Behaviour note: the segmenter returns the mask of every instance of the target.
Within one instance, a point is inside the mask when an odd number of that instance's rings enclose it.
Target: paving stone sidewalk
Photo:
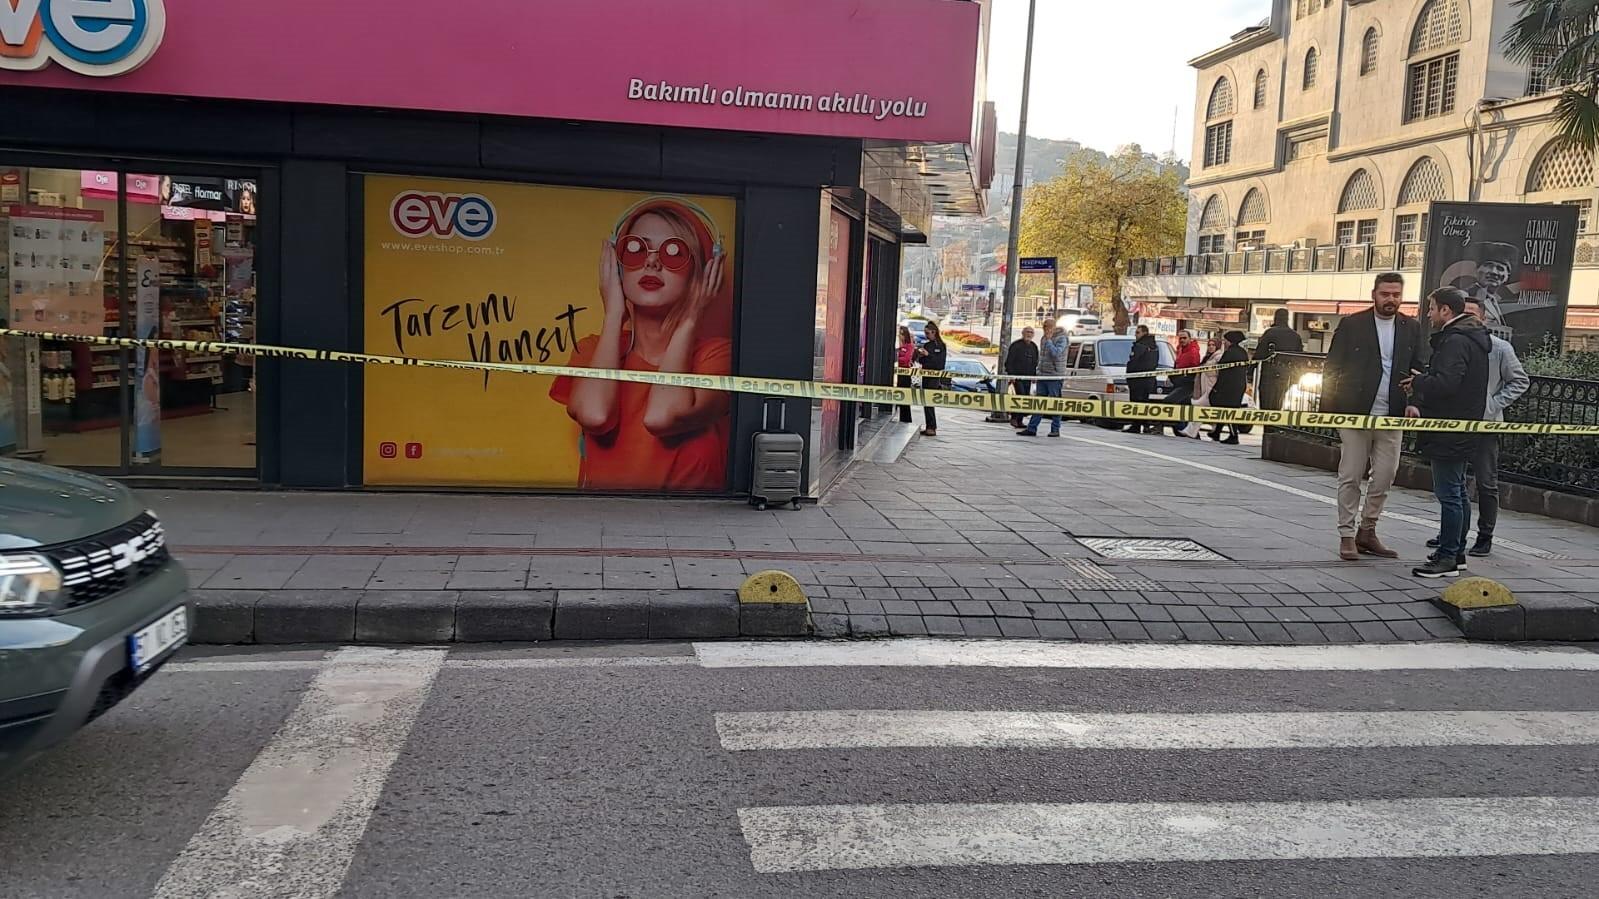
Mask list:
[[[1437,525],[1431,495],[1401,490],[1392,495],[1382,532],[1407,559],[1346,563],[1336,560],[1332,474],[1259,460],[1258,449],[1068,425],[1062,438],[1023,438],[974,416],[951,416],[936,438],[917,438],[896,462],[892,452],[855,464],[819,506],[759,512],[734,501],[444,494],[148,492],[202,595],[237,597],[279,591],[343,598],[400,591],[454,606],[485,591],[541,596],[611,591],[732,590],[754,571],[779,567],[807,585],[818,634],[830,636],[924,635],[1272,643],[1365,642],[1459,637],[1456,627],[1429,601],[1445,583],[1410,577]],[[1590,527],[1506,511],[1494,558],[1472,561],[1472,571],[1502,581],[1529,603],[1578,601],[1599,626],[1599,532]],[[1100,556],[1079,541],[1090,537],[1194,540],[1221,557],[1208,561],[1121,561]]]

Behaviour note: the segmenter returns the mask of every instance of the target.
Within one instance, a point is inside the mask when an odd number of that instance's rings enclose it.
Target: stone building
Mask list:
[[[1257,332],[1277,308],[1288,307],[1313,347],[1342,310],[1338,302],[1358,303],[1368,297],[1372,270],[1419,270],[1423,255],[1429,202],[1439,200],[1566,203],[1580,206],[1580,239],[1567,339],[1579,343],[1599,338],[1599,236],[1592,215],[1596,193],[1593,156],[1559,139],[1553,117],[1558,86],[1544,71],[1549,55],[1521,65],[1506,59],[1501,44],[1518,11],[1509,0],[1272,0],[1269,19],[1190,63],[1197,72],[1191,201],[1184,259],[1136,261],[1123,289],[1127,299],[1163,321],[1213,330],[1229,325]],[[1419,285],[1414,277],[1406,287],[1412,300]]]

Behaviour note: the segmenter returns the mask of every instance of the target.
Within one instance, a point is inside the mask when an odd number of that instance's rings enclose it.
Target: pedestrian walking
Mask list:
[[[1419,321],[1402,313],[1403,277],[1393,272],[1376,275],[1372,292],[1373,308],[1344,317],[1335,331],[1324,365],[1320,412],[1384,416],[1402,414],[1408,402],[1400,383],[1421,364],[1424,352]],[[1340,559],[1355,561],[1364,553],[1386,559],[1399,557],[1378,538],[1376,528],[1400,463],[1401,431],[1395,430],[1341,428],[1337,524]]]
[[[1034,376],[1038,374],[1039,358],[1039,346],[1034,342],[1035,332],[1032,327],[1023,327],[1020,338],[1012,343],[1008,349],[1004,363],[1004,375]],[[1013,393],[1019,396],[1025,396],[1030,394],[1033,382],[1029,380],[1013,380],[1009,382]],[[1019,412],[1010,415],[1012,428],[1024,428],[1023,417]]]
[[[901,325],[898,329],[898,343],[896,347],[896,367],[900,369],[910,369],[916,361],[916,344],[913,334],[907,326]],[[896,376],[896,387],[909,388],[913,386],[912,375],[902,373]],[[906,423],[912,422],[911,408],[909,404],[899,406],[899,421]]]
[[[1490,556],[1499,508],[1499,492],[1497,470],[1500,448],[1498,435],[1478,435],[1475,450],[1470,462],[1477,503],[1477,538],[1466,553],[1471,556],[1482,557]],[[1511,343],[1490,333],[1491,347],[1489,355],[1487,401],[1483,420],[1504,421],[1504,410],[1529,389],[1531,382]],[[1482,321],[1485,310],[1482,301],[1468,297],[1465,308],[1467,312]],[[1435,538],[1428,540],[1428,548],[1438,548],[1441,542]],[[1466,544],[1468,533],[1462,532],[1462,546]],[[1469,528],[1469,515],[1465,521]]]
[[[1208,400],[1210,405],[1217,408],[1244,408],[1250,367],[1236,364],[1250,362],[1249,354],[1241,345],[1247,336],[1244,332],[1235,330],[1224,333],[1223,338],[1226,346],[1218,360],[1219,365],[1234,365],[1216,372],[1216,381],[1209,391]],[[1217,423],[1210,433],[1210,439],[1231,445],[1239,444],[1239,427],[1235,424]],[[1231,429],[1225,440],[1221,435],[1224,429]]]
[[[1176,366],[1177,371],[1199,367],[1202,357],[1201,345],[1195,340],[1188,329],[1179,330],[1177,337]],[[1197,374],[1172,374],[1169,379],[1171,384],[1171,389],[1165,397],[1165,402],[1178,405],[1191,405],[1197,386]],[[1185,427],[1183,423],[1175,423],[1171,425],[1175,435],[1181,435]],[[1160,426],[1160,432],[1164,434],[1164,426]]]
[[[1191,403],[1196,407],[1208,407],[1210,403],[1210,395],[1217,381],[1218,371],[1207,371],[1195,376],[1195,391]],[[1218,338],[1208,338],[1205,355],[1200,362],[1200,367],[1209,367],[1219,364],[1225,350],[1224,342]],[[1195,421],[1190,423],[1178,432],[1182,436],[1199,439],[1202,431],[1199,422]]]
[[[1487,410],[1491,336],[1481,320],[1465,312],[1466,293],[1458,288],[1440,288],[1429,295],[1429,321],[1435,332],[1430,336],[1431,356],[1426,372],[1405,379],[1401,385],[1412,398],[1405,416],[1457,420],[1482,420]],[[1478,450],[1479,434],[1423,431],[1417,434],[1416,451],[1431,462],[1434,493],[1440,504],[1439,546],[1431,559],[1411,572],[1418,578],[1455,577],[1465,565],[1464,538],[1470,522],[1470,500],[1466,491],[1466,471]]]
[[[915,350],[915,356],[923,368],[932,371],[943,371],[947,365],[947,348],[941,337],[939,326],[933,321],[928,321],[925,326],[923,344]],[[925,436],[932,437],[937,435],[936,407],[924,404],[925,427],[921,433]],[[922,376],[922,389],[944,389],[948,384],[943,378]]]
[[[1303,338],[1289,326],[1289,310],[1279,308],[1274,314],[1273,325],[1262,334],[1257,344],[1254,357],[1260,363],[1257,396],[1259,409],[1279,410],[1288,387],[1288,368],[1280,361],[1275,361],[1271,358],[1279,353],[1299,353],[1303,351]]]
[[[1137,374],[1155,372],[1159,367],[1159,351],[1154,337],[1147,326],[1139,325],[1136,329],[1136,338],[1132,346],[1126,369],[1128,387],[1131,401],[1135,403],[1148,403],[1154,391],[1155,380],[1152,376],[1133,377]],[[1128,433],[1158,433],[1162,430],[1158,425],[1135,422],[1125,428]]]
[[[1050,325],[1046,339],[1039,347],[1037,396],[1058,398],[1062,395],[1063,379],[1066,372],[1069,337],[1066,329],[1057,325]],[[1041,413],[1035,413],[1018,433],[1022,436],[1038,437],[1038,427],[1044,417]],[[1050,416],[1050,437],[1060,437],[1061,417],[1057,415]]]

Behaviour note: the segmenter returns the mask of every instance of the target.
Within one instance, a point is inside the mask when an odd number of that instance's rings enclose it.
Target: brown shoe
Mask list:
[[[1339,555],[1342,560],[1347,561],[1356,561],[1360,558],[1355,539],[1346,537],[1340,539]]]
[[[1399,553],[1385,546],[1378,537],[1374,528],[1358,530],[1355,542],[1358,552],[1388,559],[1399,559]]]

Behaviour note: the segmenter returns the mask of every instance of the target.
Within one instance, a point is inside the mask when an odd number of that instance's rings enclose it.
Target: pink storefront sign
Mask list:
[[[964,0],[608,0],[600,2],[529,0],[340,0],[285,0],[217,3],[213,0],[140,0],[164,15],[158,43],[137,68],[104,77],[75,73],[62,64],[46,64],[32,72],[0,68],[0,84],[166,95],[464,112],[525,117],[934,142],[966,142],[972,138],[981,4]]]

